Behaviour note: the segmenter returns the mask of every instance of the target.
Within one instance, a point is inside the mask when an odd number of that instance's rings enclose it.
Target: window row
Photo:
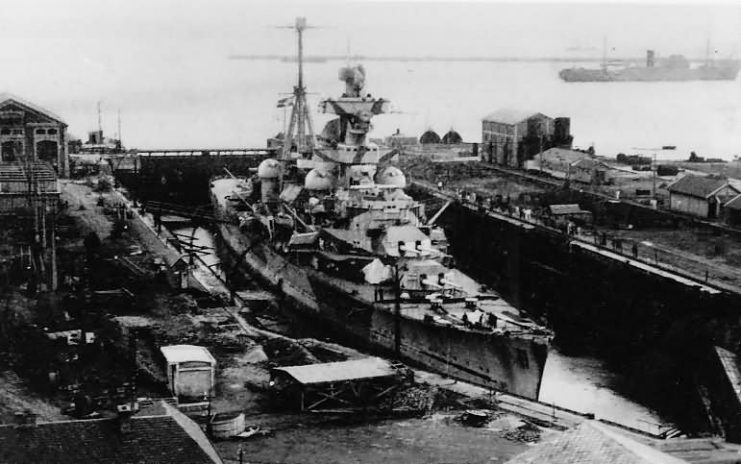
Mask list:
[[[23,129],[17,129],[6,128],[8,127],[0,129],[0,135],[23,135],[24,133]],[[42,129],[40,128],[35,130],[36,135],[56,135],[58,132],[58,130],[53,128],[49,129]]]

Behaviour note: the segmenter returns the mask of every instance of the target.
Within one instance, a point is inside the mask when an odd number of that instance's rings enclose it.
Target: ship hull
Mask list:
[[[522,337],[483,330],[479,331],[465,330],[457,327],[440,325],[405,317],[396,317],[388,307],[382,307],[372,301],[347,291],[321,273],[309,267],[298,266],[273,250],[267,243],[240,230],[235,224],[219,224],[219,232],[228,251],[239,263],[239,270],[258,277],[292,302],[291,309],[299,317],[318,321],[321,327],[328,329],[356,347],[368,349],[391,355],[400,354],[402,359],[436,372],[481,386],[537,400],[549,345],[540,337]],[[396,338],[397,329],[400,342],[397,353]]]
[[[654,68],[629,68],[617,71],[608,71],[604,70],[579,68],[562,70],[559,75],[565,82],[660,82],[683,81],[715,81],[736,80],[738,69],[734,68],[707,68],[685,69],[664,69],[658,67]]]

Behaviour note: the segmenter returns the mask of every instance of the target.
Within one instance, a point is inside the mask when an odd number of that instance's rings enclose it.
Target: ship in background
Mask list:
[[[298,84],[294,87],[290,123],[280,142],[276,158],[263,160],[253,178],[226,177],[211,180],[211,194],[216,214],[221,220],[217,226],[227,248],[247,272],[257,276],[291,300],[294,313],[315,321],[358,346],[384,352],[454,378],[537,400],[552,333],[530,320],[496,294],[455,267],[447,249],[446,233],[425,216],[424,205],[403,192],[407,185],[404,173],[390,163],[397,151],[370,142],[371,118],[389,112],[389,101],[364,92],[366,72],[362,66],[342,67],[339,76],[345,87],[341,97],[324,99],[319,106],[324,113],[335,115],[318,138],[314,133],[303,80],[302,35],[307,23],[300,17],[294,25],[299,37]]]
[[[603,82],[626,81],[648,82],[661,81],[706,81],[735,80],[741,67],[738,60],[706,60],[704,64],[693,68],[683,55],[672,55],[665,59],[657,61],[653,50],[648,50],[646,54],[646,61],[645,66],[625,66],[612,68],[605,60],[599,69],[589,68],[571,68],[560,70],[559,77],[566,82]]]

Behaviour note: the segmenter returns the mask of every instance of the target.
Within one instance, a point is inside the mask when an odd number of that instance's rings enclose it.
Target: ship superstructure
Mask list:
[[[302,314],[318,321],[359,345],[391,353],[456,378],[537,399],[551,333],[526,318],[498,296],[453,266],[443,229],[425,221],[424,205],[404,193],[407,182],[403,171],[388,163],[397,152],[368,141],[372,117],[388,112],[389,102],[365,92],[365,71],[362,66],[346,66],[339,71],[346,88],[340,97],[322,100],[320,110],[338,117],[327,124],[319,143],[303,151],[288,136],[278,158],[263,161],[253,179],[226,178],[212,181],[212,193],[217,212],[226,220],[219,228],[230,250],[254,272],[298,304]]]
[[[653,81],[690,81],[713,80],[735,80],[740,69],[739,62],[735,60],[713,61],[708,60],[702,65],[695,67],[691,67],[689,61],[681,55],[672,55],[661,62],[656,61],[654,50],[647,50],[645,66],[633,66],[611,67],[604,63],[599,69],[587,68],[571,68],[560,70],[559,77],[566,82],[597,82],[630,81],[648,82]]]

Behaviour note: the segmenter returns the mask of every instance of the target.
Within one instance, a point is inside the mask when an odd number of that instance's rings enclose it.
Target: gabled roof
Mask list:
[[[588,421],[561,434],[554,439],[537,444],[530,449],[508,461],[507,464],[601,464],[605,463],[616,464],[686,464],[686,461],[676,458],[635,440],[594,421]]]
[[[727,179],[709,176],[701,176],[688,174],[666,187],[671,193],[678,193],[686,195],[705,199],[711,196],[721,189],[727,186],[739,193],[741,193],[735,188],[730,185]]]
[[[533,117],[548,117],[545,115],[538,112],[518,110],[516,109],[501,109],[484,116],[483,121],[495,122],[509,124],[517,124]]]
[[[122,431],[116,418],[92,420],[74,420],[23,426],[6,425],[0,427],[0,462],[7,464],[42,463],[67,464],[119,464],[142,463],[173,464],[222,464],[222,460],[199,426],[175,408],[163,402],[164,413],[156,415],[130,417],[130,430]]]
[[[726,203],[725,202],[724,208],[737,210],[741,210],[741,194],[739,194]]]
[[[66,126],[67,124],[56,114],[48,110],[9,93],[0,93],[0,111],[5,106],[13,103],[26,108],[31,111],[47,117]]]

